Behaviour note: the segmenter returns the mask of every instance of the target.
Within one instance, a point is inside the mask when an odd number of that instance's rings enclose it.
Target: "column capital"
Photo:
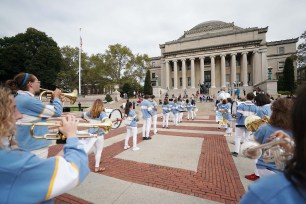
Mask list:
[[[196,59],[194,58],[190,58],[191,61],[194,61]]]
[[[248,54],[248,51],[244,51],[240,53],[243,55]]]
[[[236,54],[238,53],[232,53],[229,55],[234,56],[238,55]]]
[[[179,61],[176,59],[171,60],[174,62],[175,62]]]
[[[227,55],[223,53],[219,55],[221,56],[219,57],[225,57]]]
[[[210,58],[215,58],[215,55],[211,55]]]
[[[199,59],[205,59],[205,56],[200,56]]]
[[[165,63],[169,63],[171,61],[169,60],[165,60]]]
[[[187,60],[185,59],[187,58],[184,58],[180,59],[182,62]]]
[[[255,51],[254,49],[252,53],[254,53],[252,54],[259,53],[259,49],[255,49]]]

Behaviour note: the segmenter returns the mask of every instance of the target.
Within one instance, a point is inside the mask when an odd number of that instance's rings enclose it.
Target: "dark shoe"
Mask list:
[[[146,140],[151,140],[152,138],[151,137],[147,137]]]
[[[238,153],[236,152],[231,152],[231,155],[237,157],[238,155]]]
[[[143,140],[147,140],[147,138],[145,137],[143,137]]]
[[[260,177],[254,174],[249,174],[251,175],[246,175],[245,178],[249,180],[254,181],[260,178]]]

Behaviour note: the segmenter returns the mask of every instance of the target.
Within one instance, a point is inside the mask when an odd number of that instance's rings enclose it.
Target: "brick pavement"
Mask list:
[[[237,203],[245,192],[232,157],[231,157],[227,142],[225,137],[220,135],[210,134],[192,133],[192,130],[211,131],[218,131],[223,132],[214,127],[192,127],[187,125],[190,123],[197,123],[210,124],[214,123],[214,116],[210,115],[208,120],[198,119],[194,121],[185,119],[179,126],[169,125],[171,131],[164,129],[158,124],[159,134],[170,136],[172,137],[177,136],[205,138],[204,139],[196,173],[192,171],[131,161],[115,158],[115,156],[123,152],[123,140],[115,143],[103,149],[102,160],[102,166],[106,166],[107,170],[101,174],[123,180],[153,187],[167,190],[198,197],[223,203]],[[55,203],[88,203],[88,202],[68,194],[64,194],[55,198]],[[121,127],[105,135],[105,140],[125,132],[125,127]],[[56,145],[49,148],[49,156],[53,156],[62,149],[62,145]],[[90,168],[93,172],[94,166],[94,157],[92,153],[89,157]],[[139,132],[137,141],[142,142],[142,136]],[[191,131],[187,134],[179,131],[182,129]],[[157,121],[161,122],[160,116]],[[139,124],[138,128],[142,128]],[[155,136],[151,135],[154,139]]]

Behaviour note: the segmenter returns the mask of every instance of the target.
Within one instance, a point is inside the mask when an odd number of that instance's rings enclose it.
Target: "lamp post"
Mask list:
[[[156,87],[158,87],[158,75],[155,75],[156,81]]]

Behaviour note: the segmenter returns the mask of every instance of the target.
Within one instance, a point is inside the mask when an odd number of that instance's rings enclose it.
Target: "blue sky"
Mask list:
[[[57,0],[0,0],[1,4],[0,11],[0,37],[11,36],[24,32],[29,27],[33,27],[45,33],[56,41],[60,47],[67,45],[74,47],[79,46],[80,27],[82,29],[83,51],[92,54],[103,53],[109,45],[119,43],[130,48],[133,53],[147,54],[152,58],[160,55],[159,45],[178,38],[186,31],[198,24],[206,21],[217,20],[228,22],[234,22],[236,26],[244,28],[251,27],[263,27],[270,26],[267,35],[267,41],[281,40],[299,37],[306,29],[306,0],[258,0],[254,1],[246,0],[157,0],[90,0],[86,1],[74,0],[67,0],[63,1]]]

